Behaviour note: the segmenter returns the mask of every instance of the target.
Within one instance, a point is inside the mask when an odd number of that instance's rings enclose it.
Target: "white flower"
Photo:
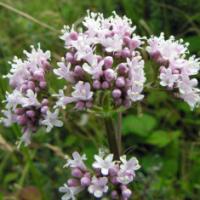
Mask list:
[[[175,36],[172,36],[168,39],[165,40],[165,37],[163,33],[161,33],[159,37],[153,36],[147,41],[149,46],[147,46],[147,51],[152,55],[159,52],[159,53],[164,60],[172,61],[173,60],[182,57],[180,56],[184,56],[184,54],[188,52],[188,47],[187,49],[188,44],[183,44],[183,40],[180,40],[176,41],[174,37]]]
[[[168,88],[173,88],[174,85],[177,81],[179,77],[179,75],[177,74],[173,74],[172,69],[170,68],[162,68],[162,72],[160,74],[160,78],[161,82],[160,80],[160,85],[170,87]]]
[[[109,52],[114,52],[121,51],[122,49],[123,41],[121,37],[121,36],[115,34],[113,37],[107,37],[100,39],[100,43],[104,46],[106,51]]]
[[[93,167],[96,169],[100,169],[103,176],[104,175],[108,175],[109,173],[109,169],[113,168],[115,165],[115,163],[113,161],[113,154],[111,154],[107,155],[104,159],[102,156],[98,155],[94,155],[95,161],[93,164]]]
[[[33,71],[39,67],[43,66],[44,64],[48,62],[48,60],[50,60],[51,55],[50,51],[48,51],[44,52],[40,47],[40,44],[38,44],[38,48],[36,50],[33,45],[32,47],[31,45],[31,50],[30,54],[29,52],[24,50],[24,54],[27,56],[27,60],[34,65],[32,65],[34,68],[30,70]]]
[[[58,119],[58,114],[59,112],[57,108],[54,112],[51,112],[48,110],[44,120],[41,121],[41,124],[47,126],[46,131],[49,132],[50,132],[53,127],[56,126],[54,127],[59,127],[63,126],[63,122],[59,120]]]
[[[7,109],[9,110],[2,110],[2,112],[4,116],[5,117],[0,118],[0,123],[3,123],[4,125],[4,126],[8,127],[12,125],[16,120],[16,117],[11,110]]]
[[[22,105],[23,107],[34,106],[39,107],[40,105],[40,104],[37,98],[37,93],[35,93],[31,90],[29,89],[26,94],[26,95],[23,99]]]
[[[93,92],[91,92],[91,88],[90,83],[86,82],[84,83],[83,81],[79,81],[75,86],[74,88],[75,90],[76,91],[72,92],[72,97],[76,99],[74,100],[82,100],[84,101],[91,100],[93,95]]]
[[[66,193],[62,196],[61,200],[76,200],[76,197],[74,197],[84,189],[81,187],[70,187],[66,184],[63,184],[65,185],[59,188],[59,192],[64,193]]]
[[[97,79],[102,75],[103,71],[102,66],[103,68],[104,62],[105,61],[100,61],[99,64],[96,57],[94,60],[93,58],[91,65],[87,64],[89,63],[84,63],[83,66],[84,71],[85,71],[89,74],[91,74],[93,79]]]
[[[129,160],[127,161],[125,154],[124,156],[121,156],[120,159],[122,163],[120,166],[120,169],[128,171],[135,171],[141,168],[140,167],[138,160],[136,159],[138,158],[133,157]]]
[[[57,64],[59,67],[58,69],[54,69],[54,73],[61,79],[62,78],[68,81],[73,83],[74,81],[74,74],[71,70],[70,72],[71,64],[70,62],[66,67],[65,61],[64,63],[64,58],[62,58],[62,62],[58,62]]]
[[[72,155],[72,158],[74,159],[68,159],[66,165],[63,167],[67,167],[76,168],[76,167],[84,170],[86,169],[86,167],[83,161],[88,159],[86,157],[86,156],[84,153],[81,157],[80,154],[78,152],[74,152]]]
[[[135,171],[139,169],[140,167],[140,166],[137,159],[134,157],[127,161],[126,158],[125,154],[124,156],[121,156],[120,159],[122,163],[121,163],[119,172],[118,173],[117,178],[118,182],[119,182],[126,185],[133,181],[133,180],[135,176]]]
[[[6,107],[7,109],[11,109],[15,110],[17,106],[18,105],[23,103],[24,99],[24,98],[21,92],[17,90],[15,90],[11,93],[6,92],[6,100],[2,102],[6,102]]]
[[[108,190],[108,185],[107,187],[108,179],[105,177],[101,177],[99,178],[93,177],[91,183],[91,184],[88,188],[89,193],[93,194],[96,198],[101,198],[103,195],[104,192],[105,194]]]

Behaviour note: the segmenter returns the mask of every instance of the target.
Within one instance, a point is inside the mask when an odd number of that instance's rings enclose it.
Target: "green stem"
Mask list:
[[[115,160],[119,160],[121,153],[121,114],[119,114],[118,117],[117,126],[115,126],[113,119],[110,117],[105,117],[104,120],[106,132],[108,140],[110,151],[114,154],[114,158]]]

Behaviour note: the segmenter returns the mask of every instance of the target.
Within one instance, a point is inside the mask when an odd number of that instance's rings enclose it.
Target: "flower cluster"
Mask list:
[[[76,152],[72,153],[72,158],[67,161],[66,167],[70,167],[71,171],[72,178],[70,178],[64,186],[60,187],[59,191],[63,193],[62,200],[70,200],[70,199],[74,200],[79,193],[83,191],[87,191],[91,195],[96,198],[100,198],[106,195],[111,197],[109,199],[114,199],[127,200],[131,197],[132,193],[130,189],[128,188],[128,184],[134,180],[135,176],[135,171],[139,169],[140,167],[138,160],[134,157],[129,160],[127,160],[125,155],[120,157],[120,160],[116,161],[113,160],[113,155],[111,154],[105,155],[105,153],[101,152],[97,155],[93,155],[95,160],[92,165],[93,169],[93,172],[87,168],[83,161],[87,159],[85,155],[81,156]]]
[[[104,18],[102,14],[98,13],[89,13],[83,20],[83,28],[80,32],[75,31],[74,27],[64,27],[61,39],[64,40],[67,51],[66,55],[58,64],[59,68],[54,70],[54,72],[58,77],[66,80],[69,84],[72,90],[71,95],[65,95],[65,91],[60,91],[58,97],[57,107],[63,107],[70,103],[74,103],[76,108],[81,110],[87,108],[91,108],[95,102],[100,102],[99,106],[103,107],[104,105],[103,100],[96,101],[96,98],[106,99],[100,95],[101,91],[112,99],[111,104],[112,107],[118,107],[122,106],[129,107],[133,102],[143,100],[143,95],[142,93],[145,80],[144,69],[144,62],[139,51],[140,47],[143,42],[141,38],[134,33],[135,29],[129,19],[125,17],[119,17],[115,12],[110,18]]]
[[[160,85],[164,86],[171,90],[174,89],[177,91],[179,97],[189,104],[192,109],[200,103],[200,89],[197,88],[198,84],[198,80],[195,78],[193,76],[199,73],[200,67],[200,59],[195,58],[195,56],[192,56],[187,59],[186,56],[189,52],[187,47],[188,43],[184,44],[182,40],[176,41],[172,35],[169,39],[165,40],[164,34],[162,34],[158,37],[153,36],[147,41],[148,43],[147,50],[152,58],[160,65]]]
[[[47,132],[54,126],[61,126],[62,122],[57,119],[58,111],[51,113],[49,109],[49,105],[47,89],[47,83],[45,79],[45,74],[49,71],[50,67],[49,61],[50,59],[50,51],[43,52],[38,44],[38,48],[36,49],[32,46],[31,52],[24,51],[25,56],[26,54],[26,59],[24,60],[14,57],[13,62],[10,62],[11,66],[11,70],[5,77],[9,79],[9,82],[13,90],[11,93],[7,92],[5,102],[4,100],[6,110],[3,110],[4,117],[0,120],[8,127],[14,123],[20,124],[23,128],[24,136],[23,134],[22,139],[26,144],[30,144],[30,137],[32,132],[36,132],[40,124],[47,126]]]

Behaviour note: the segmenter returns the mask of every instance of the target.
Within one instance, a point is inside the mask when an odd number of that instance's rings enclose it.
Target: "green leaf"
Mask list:
[[[156,127],[157,123],[156,119],[153,117],[147,114],[143,114],[142,116],[135,116],[131,115],[124,118],[123,121],[122,130],[124,134],[130,134],[130,133],[138,135],[142,137],[144,137],[148,136],[149,133]]]
[[[180,133],[180,131],[167,132],[162,130],[158,130],[151,134],[147,140],[147,143],[160,147],[163,147],[169,144],[170,142],[179,137]]]

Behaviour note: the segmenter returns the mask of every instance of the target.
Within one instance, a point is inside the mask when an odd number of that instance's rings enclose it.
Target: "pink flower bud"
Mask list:
[[[36,80],[43,81],[44,79],[44,74],[43,70],[38,70],[34,72],[34,75],[33,75]]]
[[[70,39],[73,40],[77,40],[78,38],[78,33],[74,31],[70,33]]]
[[[84,74],[85,73],[82,67],[78,65],[76,66],[75,66],[74,70],[75,76],[80,77],[82,77]]]
[[[76,104],[75,108],[79,110],[83,110],[85,107],[85,103],[81,101],[78,101]]]
[[[48,110],[48,106],[42,106],[41,108],[41,112],[45,114],[46,114],[46,113]]]
[[[122,190],[122,194],[123,198],[129,198],[132,194],[131,190],[127,188]]]
[[[73,63],[74,61],[74,57],[72,53],[68,52],[67,54],[66,52],[66,60],[69,62]]]
[[[35,88],[35,83],[33,81],[29,81],[28,84],[28,88],[32,90],[36,89]]]
[[[123,43],[124,41],[125,45],[128,45],[130,43],[131,39],[130,37],[126,36],[123,38]]]
[[[115,190],[113,191],[112,191],[111,195],[112,199],[119,199],[119,196],[117,191]]]
[[[47,84],[45,81],[41,81],[39,84],[39,85],[42,89],[46,88]]]
[[[93,88],[96,89],[100,89],[101,88],[101,84],[99,80],[94,80],[93,84]]]
[[[114,80],[115,76],[115,73],[113,69],[106,69],[104,72],[104,76],[106,80],[106,81],[110,82],[110,81]]]
[[[140,40],[134,39],[133,39],[129,41],[129,47],[132,51],[133,50],[139,47],[141,43]]]
[[[129,57],[130,57],[131,53],[129,49],[128,48],[124,48],[121,53],[122,57],[126,58]]]
[[[32,110],[28,110],[27,112],[26,110],[26,114],[28,117],[32,117],[31,118],[35,116],[35,112]]]
[[[83,174],[80,169],[76,168],[74,168],[71,173],[72,175],[73,176],[79,178],[80,178],[84,175]]]
[[[81,185],[84,186],[89,186],[91,182],[90,178],[88,177],[85,177],[81,178]]]
[[[119,99],[122,93],[120,89],[114,89],[112,92],[112,94],[113,98],[117,99],[118,97]]]
[[[116,81],[116,86],[120,88],[125,86],[125,81],[124,77],[118,77]]]
[[[19,115],[21,116],[17,116],[17,122],[21,125],[26,125],[27,121],[27,119],[25,115]]]
[[[116,176],[118,172],[118,169],[116,168],[110,168],[109,171],[109,175],[112,176]]]
[[[129,70],[125,63],[121,63],[120,65],[119,63],[118,69],[118,73],[121,75],[126,75],[127,74]]]
[[[107,69],[111,67],[112,67],[113,62],[113,58],[110,56],[108,56],[104,58],[104,65],[105,69]]]
[[[80,185],[79,181],[76,179],[69,179],[67,182],[69,187],[75,187]]]
[[[102,89],[108,89],[109,87],[109,83],[106,81],[105,80],[102,84]]]
[[[113,184],[118,184],[120,182],[117,181],[117,177],[113,177],[112,176],[111,181]]]
[[[15,111],[15,112],[17,115],[21,115],[25,113],[23,112],[26,111],[22,108],[17,108]]]
[[[21,88],[23,93],[24,92],[25,92],[29,89],[27,85],[25,84],[23,84]]]

